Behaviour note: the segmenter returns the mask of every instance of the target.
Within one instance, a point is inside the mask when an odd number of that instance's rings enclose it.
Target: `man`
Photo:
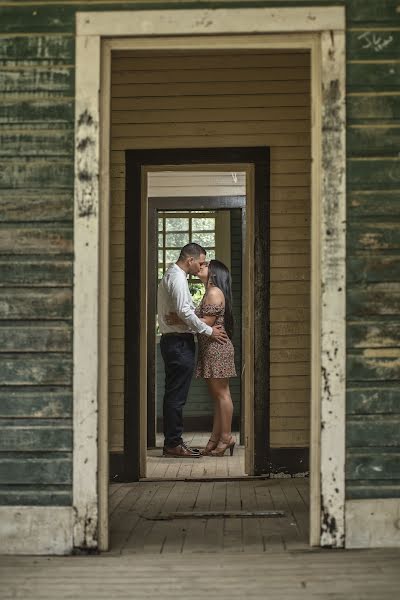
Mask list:
[[[197,275],[205,263],[206,255],[206,250],[196,243],[190,243],[183,247],[177,262],[167,270],[158,287],[158,318],[161,335],[160,347],[165,367],[165,390],[163,404],[164,430],[164,442],[163,455],[172,457],[189,458],[196,458],[200,456],[199,451],[186,445],[182,439],[183,427],[183,408],[186,402],[195,366],[195,350],[194,333],[204,333],[214,338],[220,343],[225,343],[227,336],[220,326],[211,327],[199,319],[195,314],[195,309],[188,285],[187,275]],[[166,318],[170,312],[175,312],[182,321],[183,325],[168,325]]]

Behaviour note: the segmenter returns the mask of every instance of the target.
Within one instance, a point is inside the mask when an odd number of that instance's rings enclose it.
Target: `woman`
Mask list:
[[[198,359],[196,371],[196,377],[205,379],[207,383],[209,392],[214,401],[214,414],[213,429],[209,440],[205,448],[202,452],[203,455],[223,456],[228,448],[232,457],[236,441],[231,432],[233,405],[229,385],[229,378],[236,375],[234,360],[234,350],[232,342],[233,328],[231,280],[230,272],[223,263],[217,260],[213,260],[203,265],[198,276],[205,286],[205,293],[196,313],[199,318],[211,326],[218,325],[224,327],[229,338],[225,344],[220,344],[205,334],[198,334]],[[179,322],[177,315],[170,315],[172,324]]]

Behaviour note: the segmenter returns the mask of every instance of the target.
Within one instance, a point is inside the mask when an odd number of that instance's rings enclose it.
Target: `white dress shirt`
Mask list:
[[[212,328],[197,317],[195,313],[195,306],[189,290],[187,279],[187,274],[176,263],[168,268],[158,286],[158,321],[160,330],[162,334],[171,333],[203,333],[210,336],[212,335]],[[168,325],[164,318],[171,312],[176,312],[178,316],[184,323],[177,325]]]

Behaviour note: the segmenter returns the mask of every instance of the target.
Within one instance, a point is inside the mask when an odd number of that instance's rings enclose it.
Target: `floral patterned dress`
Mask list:
[[[195,374],[196,378],[227,378],[236,376],[236,372],[234,360],[234,348],[230,338],[226,344],[221,344],[205,334],[198,334],[198,354],[197,365]],[[215,325],[220,325],[224,328],[224,315],[225,309],[223,305],[209,304],[202,302],[196,310],[196,314],[200,318],[207,316],[216,316]]]

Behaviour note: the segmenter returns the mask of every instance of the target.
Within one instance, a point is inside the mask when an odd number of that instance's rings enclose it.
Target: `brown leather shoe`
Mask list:
[[[200,458],[200,453],[195,451],[183,444],[171,448],[164,446],[163,449],[163,456],[167,457],[184,458]]]

